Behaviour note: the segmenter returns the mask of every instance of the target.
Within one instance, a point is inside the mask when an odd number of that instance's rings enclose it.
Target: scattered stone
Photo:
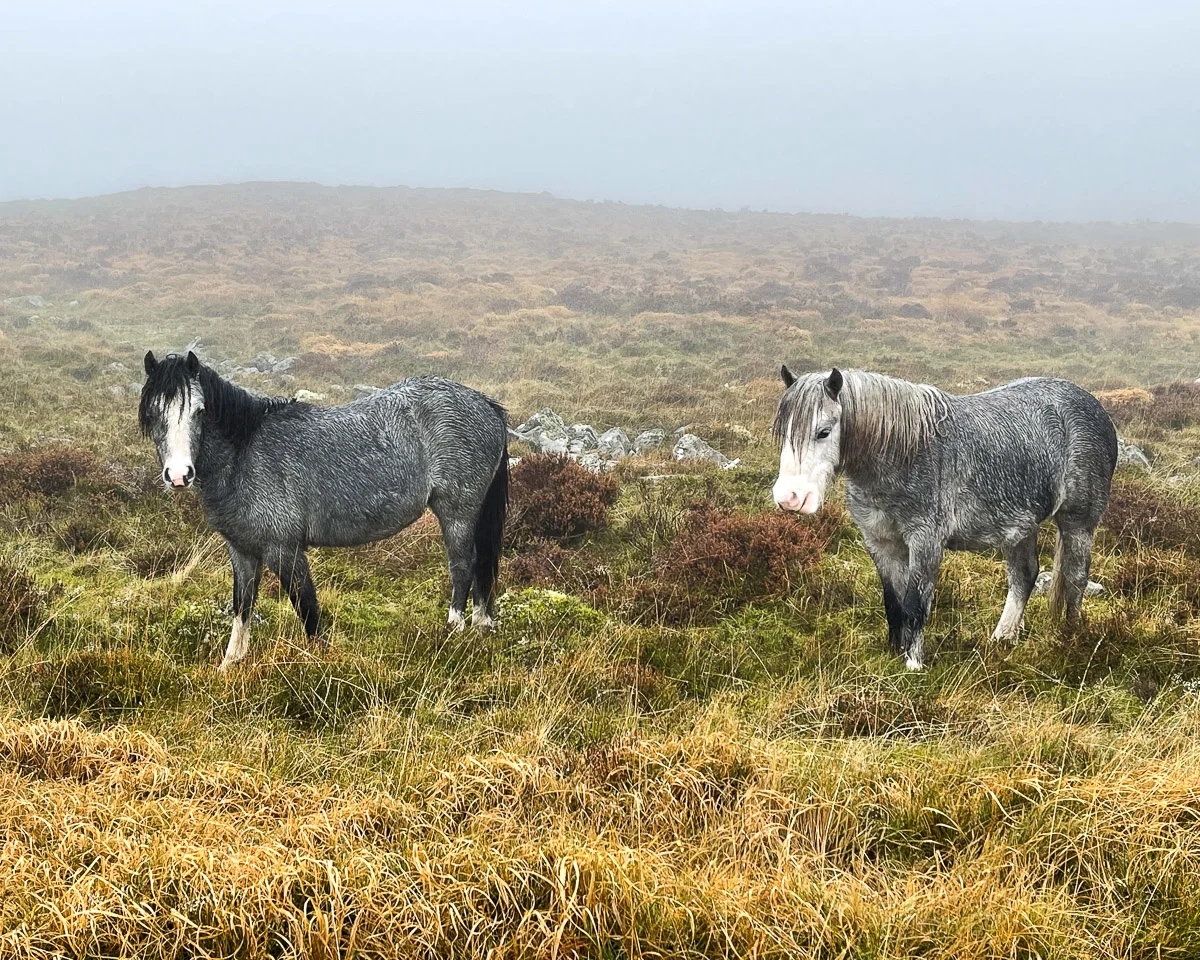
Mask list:
[[[305,389],[298,389],[295,394],[295,400],[308,403],[315,403],[327,400],[328,398],[326,394],[312,391]]]
[[[359,399],[370,396],[380,392],[380,388],[374,386],[363,384],[357,384],[352,387],[355,399]]]
[[[626,433],[620,427],[614,427],[607,431],[599,437],[597,448],[599,454],[608,459],[615,460],[627,456],[633,452],[633,447]]]
[[[589,451],[578,458],[578,463],[585,469],[594,473],[605,473],[609,472],[615,468],[617,464],[616,459],[606,459],[602,454],[597,451]]]
[[[81,304],[79,300],[73,300],[68,303],[68,306],[73,307],[77,307]]]
[[[115,385],[108,388],[108,392],[115,397],[125,396],[126,391],[125,386]]]
[[[693,460],[705,460],[716,463],[723,469],[728,469],[738,464],[737,460],[731,460],[694,434],[683,434],[673,447],[673,457],[676,461]]]
[[[664,443],[665,437],[665,431],[660,428],[654,428],[640,432],[633,442],[634,449],[636,453],[640,454],[646,451],[660,447]]]
[[[1048,592],[1053,576],[1053,571],[1042,571],[1038,576],[1034,586],[1033,595],[1040,595]],[[1084,591],[1084,597],[1096,597],[1105,595],[1108,591],[1101,583],[1089,580]]]
[[[1151,471],[1151,464],[1149,458],[1141,448],[1118,438],[1117,467],[1126,466],[1147,471]]]
[[[6,306],[26,306],[37,309],[43,309],[49,305],[45,299],[39,295],[29,295],[27,296],[22,296],[6,298],[2,303]]]
[[[107,365],[106,369],[113,372],[119,372],[124,371],[127,369],[125,364],[119,361],[114,361]]]
[[[288,357],[279,359],[268,353],[264,352],[257,355],[251,362],[251,366],[247,372],[256,372],[264,374],[277,374],[284,373],[291,369],[297,361],[297,357]]]
[[[135,381],[130,381],[125,388],[130,394],[140,395],[143,387],[142,383]]]
[[[527,421],[511,431],[516,436],[539,452],[545,454],[567,454],[570,438],[563,419],[549,408],[545,408],[530,417]]]
[[[599,438],[594,428],[589,425],[576,423],[567,428],[568,438],[568,444],[567,451],[568,455],[577,457],[588,451],[597,449]]]

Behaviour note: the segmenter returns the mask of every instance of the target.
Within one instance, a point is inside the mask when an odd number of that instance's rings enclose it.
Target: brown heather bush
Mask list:
[[[593,474],[566,457],[557,455],[534,455],[523,458],[510,474],[510,521],[508,535],[511,542],[520,545],[539,539],[550,540],[564,546],[584,535],[604,528],[608,525],[610,508],[616,501],[620,490],[618,481],[608,476]]]
[[[1177,430],[1200,423],[1200,383],[1178,382],[1153,387],[1149,391],[1137,389],[1111,391],[1098,396],[1118,426],[1123,426],[1133,422],[1139,422],[1167,430]]]
[[[678,534],[657,560],[658,583],[667,598],[684,599],[708,598],[739,603],[787,594],[795,578],[815,567],[841,527],[841,514],[832,511],[804,519],[778,512],[756,514],[726,513],[705,505],[692,506]]]
[[[56,447],[0,456],[0,498],[24,499],[31,496],[53,497],[64,493],[81,481],[107,480],[107,474],[102,464],[90,450],[74,447]]]
[[[1114,481],[1108,506],[1103,518],[1103,524],[1122,546],[1137,545],[1181,549],[1195,556],[1200,556],[1200,507],[1167,498],[1147,484],[1134,480],[1118,477]]]

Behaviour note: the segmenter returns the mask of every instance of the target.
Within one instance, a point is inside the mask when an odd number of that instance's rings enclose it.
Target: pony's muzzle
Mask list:
[[[171,487],[181,489],[189,487],[195,479],[195,470],[193,465],[188,464],[185,469],[181,472],[176,468],[168,467],[164,467],[162,478],[164,483]]]
[[[814,490],[801,491],[791,488],[777,485],[773,493],[774,502],[782,509],[791,512],[799,512],[809,514],[815,513],[821,505],[822,499],[819,493]]]

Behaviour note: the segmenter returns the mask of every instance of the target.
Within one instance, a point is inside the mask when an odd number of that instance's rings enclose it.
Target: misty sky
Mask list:
[[[1200,2],[932,2],[612,2],[300,2],[6,0],[0,7],[0,199],[89,195],[146,186],[270,179],[413,186],[470,186],[683,206],[1014,219],[1200,219]]]

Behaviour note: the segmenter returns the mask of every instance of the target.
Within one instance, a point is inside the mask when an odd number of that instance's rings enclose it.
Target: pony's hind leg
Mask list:
[[[449,573],[451,581],[451,596],[447,624],[450,630],[462,630],[466,622],[466,607],[470,594],[475,568],[474,523],[455,518],[439,516],[444,543],[447,550]]]
[[[225,670],[245,657],[249,650],[249,625],[257,595],[262,569],[262,558],[242,552],[229,543],[228,548],[233,570],[233,620],[230,639],[220,669]]]
[[[1023,539],[1005,550],[1009,588],[1001,616],[992,636],[994,641],[1014,640],[1020,632],[1027,603],[1036,582],[1038,573],[1037,534],[1036,528]]]
[[[321,640],[320,608],[304,549],[297,546],[279,546],[268,551],[265,558],[268,567],[276,574],[303,624],[307,638]]]
[[[1083,594],[1088,581],[1094,532],[1094,527],[1082,527],[1060,523],[1049,600],[1049,606],[1052,617],[1062,617],[1067,630],[1073,630],[1079,625]]]

